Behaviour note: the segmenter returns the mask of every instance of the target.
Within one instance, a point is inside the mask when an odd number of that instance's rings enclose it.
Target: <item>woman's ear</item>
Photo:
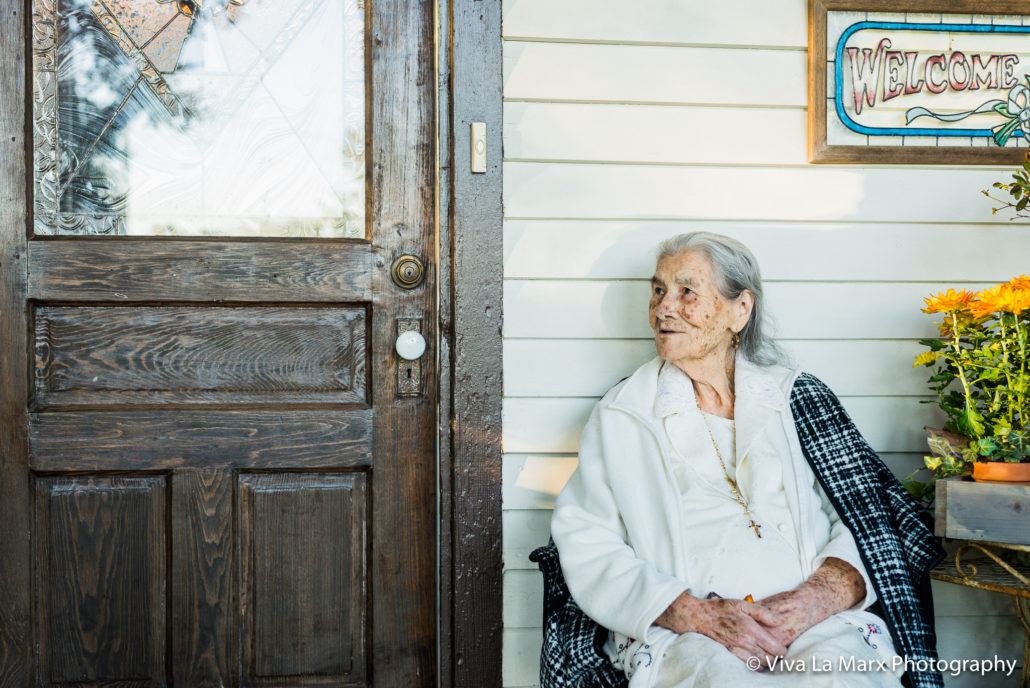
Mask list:
[[[737,316],[735,324],[735,329],[738,333],[746,326],[750,319],[754,306],[754,294],[748,290],[743,290],[738,297],[736,307]]]

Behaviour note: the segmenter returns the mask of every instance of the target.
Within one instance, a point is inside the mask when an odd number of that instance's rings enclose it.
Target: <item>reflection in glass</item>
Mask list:
[[[364,3],[360,0],[33,0],[35,233],[364,237],[365,191]]]

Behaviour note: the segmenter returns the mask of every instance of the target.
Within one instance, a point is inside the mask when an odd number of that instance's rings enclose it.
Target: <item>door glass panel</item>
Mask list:
[[[34,233],[63,234],[365,237],[365,167],[364,0],[33,0]]]

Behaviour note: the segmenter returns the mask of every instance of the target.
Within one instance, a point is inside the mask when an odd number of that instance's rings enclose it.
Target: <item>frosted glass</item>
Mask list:
[[[365,165],[364,2],[355,0],[33,0],[35,234],[62,234],[365,237]]]

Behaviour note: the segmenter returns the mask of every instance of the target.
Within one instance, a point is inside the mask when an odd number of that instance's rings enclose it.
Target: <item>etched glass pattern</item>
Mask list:
[[[364,0],[33,0],[34,233],[57,234],[365,237],[365,171]]]

